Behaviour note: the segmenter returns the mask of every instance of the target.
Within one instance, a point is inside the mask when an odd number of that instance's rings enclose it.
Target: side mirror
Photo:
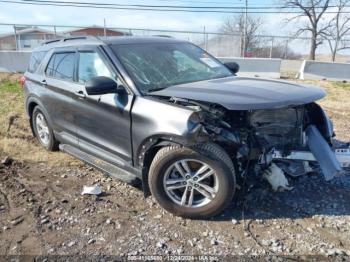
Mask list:
[[[226,66],[227,70],[228,69],[234,74],[235,74],[239,71],[240,67],[239,64],[238,64],[235,62],[228,62],[223,64]]]
[[[118,91],[118,86],[116,82],[112,79],[108,77],[102,76],[97,76],[99,77],[94,77],[89,80],[85,83],[85,88],[88,95],[100,95],[112,93],[117,93]]]

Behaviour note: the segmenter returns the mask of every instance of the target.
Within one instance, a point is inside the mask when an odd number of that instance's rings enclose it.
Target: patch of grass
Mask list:
[[[24,95],[23,90],[18,82],[16,82],[8,80],[2,80],[4,81],[0,81],[0,113],[1,115],[5,114],[6,115],[12,112],[21,113],[22,113],[23,109],[24,109],[22,101],[23,101]]]
[[[23,90],[18,82],[14,82],[9,80],[4,80],[0,82],[0,95],[6,95],[6,93],[18,94],[22,94],[23,92]]]
[[[24,91],[18,82],[19,76],[11,75],[7,78],[3,73],[0,77],[0,150],[1,155],[8,155],[20,161],[41,162],[47,162],[50,166],[69,165],[77,165],[79,162],[73,159],[66,154],[59,152],[51,153],[42,148],[34,137],[33,137],[28,118],[25,111],[24,100]]]
[[[339,81],[335,82],[331,82],[331,85],[336,88],[338,88],[349,89],[350,91],[350,83],[348,82],[342,82]]]

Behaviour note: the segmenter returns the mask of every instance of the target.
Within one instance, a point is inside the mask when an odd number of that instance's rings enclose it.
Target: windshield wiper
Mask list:
[[[167,88],[168,87],[156,87],[158,88],[153,88],[148,90],[147,93],[152,93],[153,92],[160,91]]]

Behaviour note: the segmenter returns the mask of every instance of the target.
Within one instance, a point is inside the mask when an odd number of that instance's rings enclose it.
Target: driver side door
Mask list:
[[[76,104],[77,106],[75,119],[76,123],[79,148],[84,151],[95,156],[118,166],[122,167],[127,163],[132,163],[131,139],[131,126],[130,113],[133,97],[131,93],[95,95],[87,95],[85,88],[85,83],[93,77],[104,76],[114,79],[119,85],[123,85],[117,72],[101,48],[95,47],[83,47],[78,49],[77,68],[77,81],[80,87],[81,96],[77,98]]]

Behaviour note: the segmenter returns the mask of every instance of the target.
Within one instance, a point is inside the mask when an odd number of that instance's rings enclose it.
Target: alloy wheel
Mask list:
[[[198,160],[192,159],[183,159],[174,163],[167,169],[164,177],[163,184],[166,193],[172,201],[179,205],[194,208],[205,206],[211,202],[216,196],[219,187],[217,174],[215,172],[209,165]]]
[[[38,133],[38,137],[41,143],[46,146],[50,143],[50,134],[48,126],[45,118],[43,114],[42,113],[38,113],[35,120],[37,133]]]

